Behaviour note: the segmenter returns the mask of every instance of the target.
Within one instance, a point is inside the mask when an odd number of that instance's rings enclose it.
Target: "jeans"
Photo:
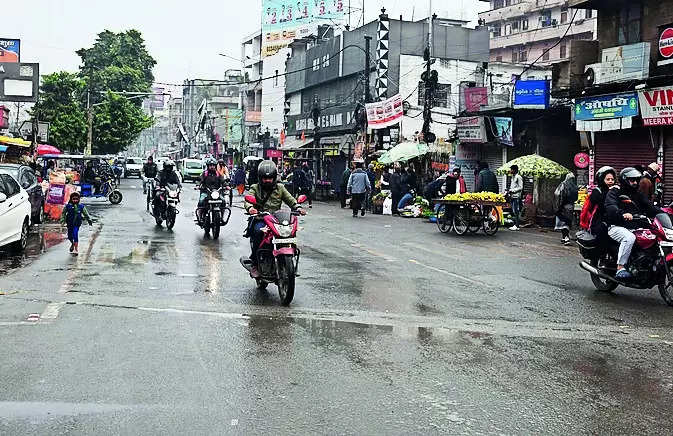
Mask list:
[[[516,226],[518,227],[520,223],[521,201],[521,198],[513,198],[511,202],[512,212],[513,217],[515,225]]]
[[[78,243],[79,226],[68,226],[68,240],[72,243]]]
[[[618,254],[618,259],[617,264],[620,265],[625,266],[628,262],[633,246],[636,240],[635,236],[632,232],[625,228],[620,226],[611,226],[608,230],[608,236],[620,244]]]
[[[254,220],[252,224],[252,229],[250,238],[251,242],[251,254],[250,258],[253,264],[256,265],[258,264],[258,252],[259,246],[263,240],[264,234],[261,230],[266,225],[264,221],[260,220]]]
[[[411,193],[407,193],[400,199],[397,205],[397,209],[399,210],[404,209],[412,200],[413,202],[414,197]]]
[[[347,192],[347,187],[345,186],[341,186],[340,189],[340,194],[339,192],[341,204],[341,208],[345,208],[346,206]]]

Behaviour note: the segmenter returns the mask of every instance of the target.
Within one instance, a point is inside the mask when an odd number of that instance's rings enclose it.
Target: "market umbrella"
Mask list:
[[[523,176],[539,179],[556,179],[561,178],[572,171],[551,160],[535,154],[520,157],[508,162],[504,165],[496,170],[497,174],[502,175],[509,174],[512,165],[517,165],[519,169],[519,173]]]
[[[38,155],[45,155],[50,154],[48,155],[60,154],[62,153],[59,149],[53,146],[46,144],[39,144],[37,147],[37,151]]]
[[[378,160],[381,164],[390,164],[395,162],[406,161],[424,155],[428,152],[429,148],[426,144],[411,142],[405,142],[397,145],[382,155]]]

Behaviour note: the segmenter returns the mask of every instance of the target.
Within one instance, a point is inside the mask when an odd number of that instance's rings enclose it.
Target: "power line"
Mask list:
[[[565,32],[557,42],[544,51],[540,55],[533,63],[528,66],[521,72],[519,76],[523,75],[525,73],[532,68],[533,64],[534,65],[554,48],[560,44],[568,34],[573,23],[576,17],[579,12],[579,9],[576,9],[570,22]]]

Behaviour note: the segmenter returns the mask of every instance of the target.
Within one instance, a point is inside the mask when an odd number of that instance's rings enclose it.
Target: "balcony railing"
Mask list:
[[[538,41],[542,41],[561,38],[567,30],[568,23],[546,27],[542,27],[535,29],[531,29],[521,32],[491,38],[490,43],[490,48],[495,49],[527,44]],[[586,33],[595,31],[596,19],[592,18],[573,23],[567,35],[572,35]]]

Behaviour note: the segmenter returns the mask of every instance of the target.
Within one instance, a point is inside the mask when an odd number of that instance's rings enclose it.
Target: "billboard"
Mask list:
[[[0,62],[11,63],[20,63],[20,39],[14,39],[0,38]]]
[[[494,121],[496,133],[496,137],[499,143],[503,145],[509,146],[513,146],[513,119],[508,117],[494,117]]]
[[[327,24],[343,20],[347,8],[344,4],[344,0],[317,1],[313,0],[262,0],[262,57],[273,55],[283,48],[289,45],[293,40],[307,36],[314,32],[319,24]]]
[[[38,97],[39,83],[39,64],[35,63],[0,63],[0,101],[15,102],[36,102]]]
[[[546,80],[518,80],[515,84],[513,108],[530,109],[545,109],[549,106],[550,96],[550,82]]]

